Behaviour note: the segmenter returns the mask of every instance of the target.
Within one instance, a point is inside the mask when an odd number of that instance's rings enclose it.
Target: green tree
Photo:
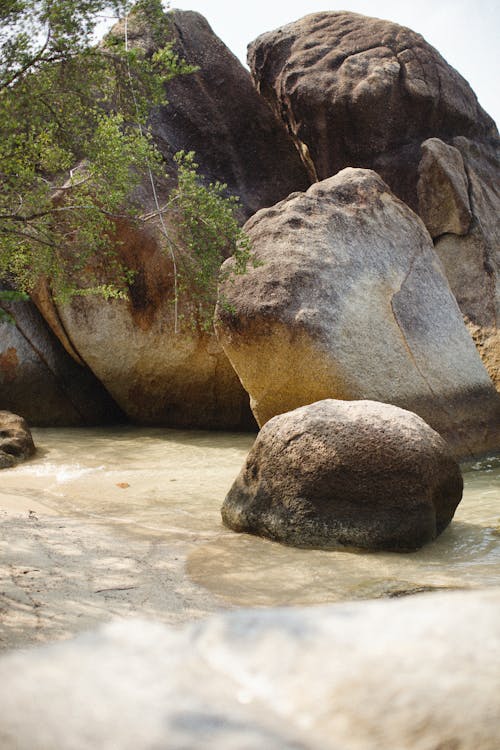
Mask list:
[[[217,295],[217,287],[222,274],[218,272],[222,262],[231,255],[234,259],[232,274],[237,275],[245,273],[249,264],[255,267],[258,263],[251,250],[249,238],[240,227],[236,217],[239,201],[235,196],[227,196],[227,185],[218,181],[205,186],[200,179],[194,152],[179,151],[175,156],[178,172],[178,186],[169,196],[167,207],[177,212],[184,245],[188,252],[182,255],[179,271],[179,292],[187,297],[191,309],[188,322],[192,327],[206,331],[211,331],[214,305]],[[228,304],[224,299],[219,298],[220,305]]]
[[[0,5],[0,140],[0,278],[13,278],[18,289],[29,292],[41,275],[50,278],[54,292],[63,297],[73,292],[69,269],[61,259],[60,248],[69,241],[79,249],[77,265],[83,267],[90,256],[109,254],[108,262],[114,262],[109,243],[113,219],[124,212],[125,200],[146,166],[158,166],[159,159],[144,125],[150,106],[164,101],[164,84],[170,77],[191,71],[174,53],[171,44],[160,46],[155,54],[148,56],[137,49],[129,49],[123,38],[110,37],[98,46],[94,42],[95,27],[105,15],[123,19],[131,10],[129,2],[94,0],[8,0]],[[134,14],[145,18],[159,38],[166,38],[166,19],[159,0],[142,0],[134,6]],[[120,285],[125,289],[128,278],[124,269]],[[118,263],[115,278],[120,280]]]
[[[165,102],[165,83],[176,75],[189,74],[194,70],[176,55],[169,39],[168,21],[159,0],[140,0],[133,5],[126,0],[0,0],[0,271],[0,279],[11,281],[20,293],[30,293],[42,276],[49,280],[53,295],[63,301],[75,294],[100,293],[108,297],[125,296],[132,279],[127,269],[122,267],[112,241],[114,222],[119,217],[142,220],[128,199],[134,187],[148,171],[154,192],[155,175],[161,172],[162,160],[145,125],[152,106]],[[242,272],[251,256],[247,240],[234,219],[237,199],[225,197],[226,186],[219,183],[204,186],[198,177],[193,153],[178,155],[178,186],[161,210],[176,210],[190,256],[184,255],[179,270],[160,210],[156,212],[164,231],[166,250],[174,259],[176,311],[179,292],[189,290],[192,315],[189,322],[207,330],[210,326],[216,291],[217,272],[223,258],[235,253],[237,273]],[[127,19],[148,29],[154,53],[127,44]],[[122,20],[120,33],[110,34],[100,44],[95,43],[96,26],[109,17]],[[88,271],[104,266],[113,284],[101,284]],[[78,286],[83,268],[88,285],[84,290]],[[12,300],[13,292],[3,290],[0,299]],[[71,253],[67,257],[63,248],[71,246]]]

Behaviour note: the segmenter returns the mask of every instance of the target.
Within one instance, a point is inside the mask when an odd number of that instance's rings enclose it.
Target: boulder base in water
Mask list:
[[[460,470],[441,437],[415,414],[390,405],[368,401],[345,402],[330,399],[318,402],[275,417],[261,430],[242,470],[224,501],[222,516],[225,524],[236,531],[253,533],[295,546],[332,548],[340,544],[370,549],[401,550],[415,549],[437,537],[448,525],[461,498],[463,485]]]
[[[9,314],[13,321],[0,320],[0,409],[22,415],[33,426],[85,426],[118,422],[123,419],[123,414],[101,384],[83,363],[77,364],[54,335],[34,305],[29,301],[2,302],[0,306],[4,312]]]
[[[26,422],[23,418],[6,411],[0,411],[0,468],[10,468],[20,461],[24,460],[35,453],[35,447],[30,431]]]

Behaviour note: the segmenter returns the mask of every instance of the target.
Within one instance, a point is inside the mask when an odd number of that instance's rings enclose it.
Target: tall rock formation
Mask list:
[[[120,259],[136,273],[128,301],[82,297],[62,306],[52,299],[48,289],[36,296],[37,305],[74,358],[88,365],[128,416],[139,423],[206,428],[234,428],[254,426],[246,394],[214,335],[190,328],[189,287],[181,294],[177,318],[174,309],[176,275],[189,255],[179,228],[179,217],[171,212],[164,220],[175,246],[172,251],[154,220],[145,227],[133,227],[122,222],[117,226],[116,247]],[[227,183],[229,193],[241,198],[241,219],[309,184],[308,176],[285,127],[255,90],[249,74],[213,32],[204,18],[195,12],[174,11],[169,14],[171,34],[178,54],[199,70],[173,80],[167,84],[168,105],[151,112],[152,134],[165,160],[165,178],[157,187],[162,204],[177,181],[173,155],[179,150],[195,150],[199,171],[207,180]],[[128,26],[128,41],[150,53],[155,49],[147,28],[131,16]],[[145,214],[155,208],[147,176],[132,198]],[[102,283],[112,281],[103,270]],[[188,322],[177,331],[177,320]],[[113,33],[123,33],[123,26],[116,26]]]
[[[500,187],[500,142],[494,122],[482,109],[468,83],[419,34],[391,22],[345,12],[317,13],[258,37],[249,47],[249,61],[257,88],[285,122],[312,177],[322,180],[349,166],[371,168],[379,173],[397,196],[420,214],[432,235],[463,314],[491,376],[500,388],[500,337],[498,326],[500,315]]]

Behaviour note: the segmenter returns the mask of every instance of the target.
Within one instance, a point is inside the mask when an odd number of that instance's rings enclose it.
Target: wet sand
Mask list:
[[[246,535],[237,535],[221,526],[220,506],[253,441],[253,435],[124,428],[112,430],[34,430],[38,453],[31,461],[0,473],[0,648],[7,649],[67,637],[114,617],[145,616],[173,625],[233,607],[309,604],[409,594],[432,589],[478,588],[500,584],[500,460],[494,459],[466,466],[464,499],[450,528],[434,543],[411,555],[297,550]]]

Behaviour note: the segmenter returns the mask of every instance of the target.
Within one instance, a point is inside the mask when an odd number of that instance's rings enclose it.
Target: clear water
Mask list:
[[[185,572],[192,582],[221,597],[228,604],[245,606],[324,603],[341,600],[400,595],[435,588],[470,588],[500,585],[500,458],[490,458],[464,466],[465,495],[449,528],[432,544],[412,554],[298,550],[247,535],[238,535],[222,527],[219,510],[225,495],[239,471],[255,435],[215,433],[125,427],[114,429],[45,429],[33,430],[39,454],[31,461],[1,472],[0,510],[10,513],[52,514],[92,521],[138,540],[156,538],[175,541],[185,555]]]

